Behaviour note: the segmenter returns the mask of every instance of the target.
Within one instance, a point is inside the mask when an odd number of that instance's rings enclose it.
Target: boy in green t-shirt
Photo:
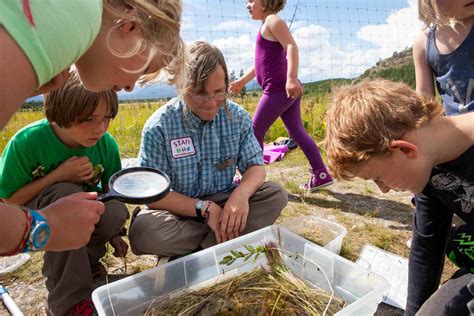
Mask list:
[[[35,122],[23,128],[14,135],[7,145],[0,160],[0,198],[7,202],[25,206],[35,209],[40,209],[65,196],[82,191],[95,191],[101,193],[108,192],[108,179],[121,168],[121,164],[118,145],[110,134],[106,132],[110,122],[116,115],[118,110],[118,98],[114,91],[95,93],[85,90],[76,76],[72,76],[63,88],[46,94],[44,100],[46,119]],[[129,215],[127,208],[123,203],[113,200],[105,203],[105,211],[96,225],[90,241],[86,246],[75,250],[60,252],[45,252],[43,270],[48,291],[48,307],[50,314],[61,315],[89,303],[93,277],[105,271],[99,260],[107,253],[105,245],[108,241],[115,249],[114,256],[125,256],[128,248],[127,244],[119,236]]]

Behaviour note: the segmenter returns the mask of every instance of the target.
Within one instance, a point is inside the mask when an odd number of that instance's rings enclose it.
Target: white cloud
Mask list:
[[[181,29],[181,33],[184,33],[189,32],[193,30],[195,26],[194,27],[194,22],[192,18],[188,16],[183,16],[182,18]]]
[[[243,20],[231,20],[223,22],[219,24],[215,27],[212,29],[215,31],[234,32],[238,32],[243,29],[249,30],[254,29],[255,24],[250,21],[247,19]]]
[[[333,43],[332,38],[338,35],[331,32],[322,26],[313,24],[305,26],[301,25],[293,31],[293,36],[298,45],[300,59],[299,76],[301,80],[305,82],[331,78],[353,77],[358,75],[368,68],[369,63],[372,59],[376,61],[379,59],[374,57],[377,53],[363,50],[361,45],[357,45],[350,42],[345,42],[341,44]]]
[[[407,0],[408,7],[391,12],[384,23],[375,25],[368,25],[361,27],[356,33],[356,38],[349,36],[349,32],[332,28],[328,30],[321,26],[312,24],[304,27],[301,22],[297,28],[293,28],[293,35],[300,49],[300,64],[299,75],[303,81],[314,81],[329,78],[354,77],[359,75],[372,66],[381,58],[386,58],[390,56],[396,51],[400,51],[412,45],[422,26],[417,17],[417,11],[416,0]],[[337,43],[339,37],[345,38]]]
[[[254,40],[248,35],[242,35],[238,37],[231,37],[218,39],[213,41],[212,44],[216,45],[222,52],[224,54],[229,72],[235,70],[237,76],[242,68],[245,72],[253,65],[254,59]]]
[[[380,58],[385,58],[391,55],[395,51],[399,51],[412,46],[415,39],[421,29],[422,24],[418,19],[417,7],[415,1],[408,1],[409,7],[401,9],[390,14],[385,24],[368,25],[361,28],[357,33],[358,38],[376,45],[380,53]]]

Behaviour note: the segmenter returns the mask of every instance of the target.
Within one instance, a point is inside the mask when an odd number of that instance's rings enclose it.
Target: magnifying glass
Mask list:
[[[122,202],[130,204],[147,204],[155,202],[165,197],[168,193],[170,189],[170,181],[168,176],[162,171],[157,169],[145,167],[131,167],[116,172],[109,180],[109,192],[98,197],[97,200],[102,202],[106,202],[113,199],[116,199]]]

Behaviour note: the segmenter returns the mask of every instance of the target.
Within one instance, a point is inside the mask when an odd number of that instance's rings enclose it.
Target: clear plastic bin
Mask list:
[[[342,246],[343,238],[347,235],[347,231],[345,227],[337,223],[315,216],[308,215],[306,216],[301,216],[287,220],[282,222],[282,226],[287,228],[291,231],[311,241],[311,235],[315,235],[314,237],[319,240],[318,244],[328,250],[337,254],[339,254]]]
[[[257,260],[237,260],[230,266],[218,264],[232,250],[247,252],[243,246],[248,245],[256,247],[268,242],[275,242],[283,251],[282,255],[286,264],[293,273],[329,292],[329,286],[321,270],[311,262],[317,263],[325,272],[330,281],[336,296],[346,301],[347,306],[335,315],[372,315],[383,298],[383,294],[389,287],[388,281],[383,277],[375,273],[367,271],[356,264],[293,233],[281,226],[273,225],[193,254],[189,255],[155,268],[125,278],[97,288],[92,295],[93,301],[100,315],[143,315],[153,302],[174,297],[184,290],[195,289],[212,285],[218,282],[247,272],[266,264],[267,260],[265,256],[259,256]],[[303,256],[288,255],[288,253],[302,254]]]
[[[0,258],[0,275],[12,272],[16,270],[30,259],[30,255],[26,253],[22,253],[17,255]]]

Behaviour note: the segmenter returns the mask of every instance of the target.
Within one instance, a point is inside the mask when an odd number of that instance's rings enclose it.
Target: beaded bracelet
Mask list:
[[[29,233],[31,227],[32,219],[29,209],[21,206],[10,204],[8,205],[11,206],[21,209],[25,215],[26,219],[26,223],[22,238],[20,243],[17,247],[10,251],[5,253],[0,254],[0,256],[8,256],[15,255],[21,252],[24,248],[26,244]]]
[[[205,216],[206,220],[206,224],[209,218],[209,209],[213,202],[209,200],[208,199],[206,207],[204,211]]]

